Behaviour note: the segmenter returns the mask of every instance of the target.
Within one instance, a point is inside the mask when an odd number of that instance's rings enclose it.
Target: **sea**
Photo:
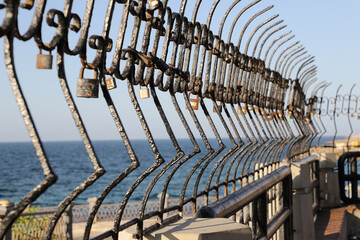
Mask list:
[[[82,141],[67,141],[65,142],[43,142],[44,148],[52,168],[58,177],[57,182],[53,185],[32,204],[46,206],[56,206],[94,171]],[[20,201],[23,196],[43,180],[44,176],[31,142],[13,142],[11,143],[0,143],[0,199],[7,199],[15,203]],[[128,167],[131,163],[124,145],[121,141],[92,141],[97,157],[107,172],[75,199],[75,204],[87,204],[87,199],[98,196],[110,182]],[[119,203],[129,188],[143,172],[155,163],[155,158],[147,140],[132,140],[131,144],[141,165],[132,172],[119,184],[114,188],[106,198],[104,203]],[[202,151],[182,165],[174,175],[166,192],[172,197],[179,196],[184,180],[192,167],[207,153],[203,141],[197,140]],[[176,152],[170,140],[156,140],[156,145],[165,161],[168,162],[176,156]],[[136,189],[129,201],[140,201],[153,176],[163,167],[164,163],[145,179]],[[204,188],[208,180],[208,176],[217,160],[231,147],[231,141],[225,138],[224,142],[227,147],[220,155],[211,162],[202,176],[199,186],[200,190]],[[164,181],[170,171],[168,169],[152,190],[149,200],[158,200],[158,194],[162,191]],[[193,144],[187,139],[179,139],[179,145],[186,155],[193,151]],[[186,193],[187,197],[192,194],[194,184],[199,168],[190,180]],[[215,139],[210,139],[211,146],[216,150],[220,147]],[[323,137],[321,143],[332,140],[332,137]],[[216,176],[211,181],[214,183]],[[225,177],[222,175],[221,180]]]

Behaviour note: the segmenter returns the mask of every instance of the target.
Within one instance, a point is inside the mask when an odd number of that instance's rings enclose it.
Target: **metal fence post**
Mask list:
[[[289,177],[284,178],[282,185],[283,185],[283,196],[282,198],[283,202],[283,206],[288,208],[292,210],[293,212],[292,200],[293,196],[292,189],[292,182],[291,175],[287,176]],[[291,215],[287,220],[284,225],[284,238],[288,240],[290,240],[294,239],[293,234],[293,218]]]
[[[7,214],[9,212],[14,208],[14,204],[11,201],[7,200],[3,199],[5,200],[0,200],[0,223],[2,220]],[[11,240],[11,228],[6,232],[5,237],[3,240]]]
[[[91,197],[93,198],[88,198],[87,201],[89,204],[89,214],[91,210],[95,204],[95,203],[97,199],[96,197]],[[93,223],[96,223],[97,221],[98,216],[98,212],[97,212],[95,217],[94,218]]]
[[[69,240],[73,240],[72,226],[73,222],[73,216],[72,211],[74,204],[74,202],[72,202],[68,207],[64,213],[64,221],[65,225],[66,239]]]
[[[170,195],[167,193],[166,192],[164,204],[164,209],[166,209],[169,205],[168,198],[169,200]],[[161,193],[156,196],[159,198],[159,208],[161,203],[161,198],[162,194]],[[167,216],[169,216],[169,213],[167,213]]]
[[[267,237],[267,210],[268,212],[267,205],[267,200],[266,202],[267,196],[266,191],[258,197],[252,204],[253,212],[253,220],[252,218],[253,224],[253,236],[260,237]]]

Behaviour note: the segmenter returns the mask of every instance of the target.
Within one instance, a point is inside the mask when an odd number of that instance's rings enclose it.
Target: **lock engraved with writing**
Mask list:
[[[147,86],[144,87],[146,88],[141,88],[140,84],[139,87],[139,95],[141,99],[145,99],[150,97],[149,90]]]
[[[42,54],[42,50],[40,48],[39,53],[38,55],[37,53],[37,57],[36,68],[39,69],[52,69],[52,64],[53,56],[50,54]]]
[[[88,98],[98,98],[99,87],[99,83],[100,83],[97,77],[96,70],[94,73],[94,79],[85,78],[83,77],[84,71],[84,67],[82,67],[80,71],[80,75],[78,79],[77,86],[77,93],[76,91],[77,97]]]
[[[108,91],[109,90],[115,89],[117,87],[115,79],[112,75],[111,77],[105,80]]]
[[[199,102],[199,97],[200,96],[196,95],[196,98],[190,98],[189,99],[190,104],[193,110],[198,110]],[[190,93],[189,92],[189,97],[190,97]],[[187,110],[187,105],[186,108]]]

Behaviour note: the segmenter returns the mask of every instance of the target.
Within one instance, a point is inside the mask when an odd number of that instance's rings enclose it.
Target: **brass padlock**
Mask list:
[[[270,114],[266,116],[265,121],[269,121],[273,120],[273,118]]]
[[[112,75],[111,77],[105,80],[108,91],[109,90],[115,89],[117,87],[115,79]]]
[[[34,4],[34,0],[25,0],[25,2],[23,3],[19,3],[19,6],[22,8],[28,9],[28,10],[32,9],[32,8]]]
[[[293,119],[292,115],[287,115],[287,120],[288,122],[292,122],[293,120]]]
[[[246,107],[242,107],[238,106],[237,113],[240,114],[241,114],[241,112],[244,114],[246,114]]]
[[[140,99],[145,99],[150,97],[149,90],[147,86],[144,87],[146,88],[141,88],[141,85],[139,85],[139,91]]]
[[[199,102],[199,97],[200,96],[196,95],[196,98],[190,98],[189,99],[190,104],[193,110],[198,110]],[[190,97],[190,93],[189,92],[189,97]],[[187,110],[187,105],[186,108]]]
[[[40,48],[39,50],[39,54],[37,54],[37,58],[36,67],[38,69],[52,69],[52,62],[53,58],[51,54],[52,53],[46,54],[42,54],[42,50]]]
[[[86,78],[83,77],[85,67],[83,66],[80,71],[80,75],[78,79],[77,86],[77,97],[88,98],[98,98],[99,86],[100,81],[97,79],[97,75],[95,70],[94,73],[94,79],[90,79]]]

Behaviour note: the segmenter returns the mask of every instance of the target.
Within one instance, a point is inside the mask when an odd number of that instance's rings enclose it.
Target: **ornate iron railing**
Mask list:
[[[11,239],[21,239],[26,240],[41,239],[45,236],[45,232],[54,213],[55,212],[34,212],[30,213],[23,213],[13,225],[11,229]],[[57,224],[51,237],[51,239],[61,240],[65,240],[69,238],[68,234],[69,234],[68,228],[69,222],[67,215],[63,215],[59,220]]]
[[[73,0],[65,0],[63,10],[51,9],[47,0],[6,0],[0,6],[4,18],[0,30],[0,36],[4,41],[5,63],[9,80],[45,178],[22,198],[14,209],[7,212],[0,226],[0,239],[28,205],[32,203],[57,181],[57,176],[52,168],[21,88],[22,80],[18,77],[14,56],[14,39],[26,42],[34,40],[40,52],[37,59],[37,68],[48,69],[52,67],[52,57],[44,52],[55,52],[57,73],[61,88],[92,165],[94,171],[64,199],[60,202],[47,228],[44,238],[49,239],[66,208],[91,185],[104,175],[106,171],[96,153],[70,89],[67,74],[65,59],[70,56],[78,56],[82,65],[77,83],[77,97],[98,98],[100,89],[129,157],[128,166],[113,179],[99,195],[88,216],[84,239],[88,238],[94,220],[108,194],[138,168],[142,160],[134,150],[118,112],[123,106],[112,101],[115,94],[110,91],[119,80],[126,81],[128,95],[153,154],[153,163],[130,185],[117,210],[113,228],[98,238],[111,236],[116,240],[119,232],[133,225],[137,225],[139,239],[147,232],[184,216],[184,206],[191,203],[193,217],[199,207],[200,199],[205,198],[205,206],[213,195],[216,201],[221,197],[237,191],[262,174],[275,171],[284,155],[290,160],[302,153],[308,152],[312,142],[320,131],[313,121],[313,115],[319,109],[315,92],[326,84],[316,85],[311,96],[305,96],[309,86],[315,82],[316,67],[313,59],[285,28],[283,20],[277,21],[278,13],[258,21],[272,9],[273,5],[263,8],[256,8],[262,0],[257,0],[243,4],[241,0],[227,1],[214,0],[207,14],[206,23],[199,20],[203,5],[210,2],[198,0],[193,2],[182,0],[179,6],[166,0],[108,0],[102,33],[89,36],[89,28],[94,25],[93,15],[95,0],[87,0],[83,17],[78,15]],[[153,120],[144,116],[139,98],[151,98],[176,153],[170,157],[165,157],[160,152],[149,125]],[[149,183],[145,189],[139,211],[130,221],[122,222],[130,198],[139,185],[151,176]],[[168,107],[174,111],[194,148],[189,154],[180,146],[173,130],[175,127],[165,112]],[[186,171],[176,204],[165,207],[165,197],[170,183],[176,171]],[[164,177],[159,208],[148,212],[149,198],[154,186]],[[23,9],[33,11],[33,16],[25,33],[18,29]],[[42,37],[46,34],[42,28],[46,24],[56,31],[49,42],[45,43]],[[158,222],[148,229],[144,229],[144,221],[157,216]],[[89,79],[84,77],[84,71],[93,71],[95,76]],[[184,16],[189,8],[193,9],[191,19]],[[208,139],[214,135],[218,145],[211,144]],[[199,182],[204,179],[206,183],[204,189],[199,189]],[[248,28],[255,25],[249,36],[245,34]],[[201,156],[199,145],[204,145],[206,149]],[[70,37],[71,32],[78,32],[77,39]],[[114,22],[114,16],[121,16],[120,22]],[[204,131],[203,125],[210,125],[210,131]],[[224,144],[225,138],[230,140],[230,147]],[[220,16],[222,21],[214,21],[214,16]],[[134,89],[137,84],[140,88],[139,95]],[[229,19],[234,12],[238,13],[233,20]],[[252,16],[248,19],[244,19],[245,12]],[[241,21],[243,26],[240,30],[236,27]],[[158,97],[165,93],[167,100]],[[89,53],[95,55],[94,59],[89,59]],[[226,138],[218,130],[223,128]],[[200,139],[194,138],[195,134],[200,134]],[[113,31],[114,27],[119,31],[116,35]],[[218,28],[217,33],[210,30]]]
[[[292,205],[292,187],[291,172],[289,167],[284,166],[258,180],[242,188],[238,191],[218,201],[200,209],[198,217],[233,217],[243,223],[251,224],[253,232],[253,239],[271,239],[275,233],[282,239],[292,239],[291,227],[292,217],[291,219]],[[285,224],[282,235],[279,233],[279,228]]]

